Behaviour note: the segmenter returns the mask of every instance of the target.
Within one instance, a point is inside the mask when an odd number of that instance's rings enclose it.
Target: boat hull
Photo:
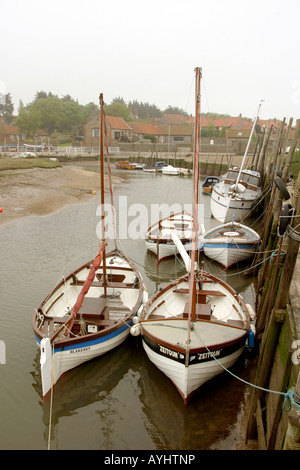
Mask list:
[[[218,262],[227,268],[232,265],[250,258],[256,253],[260,243],[260,238],[259,234],[247,226],[235,222],[231,222],[215,227],[207,232],[203,240],[203,251],[206,256]]]
[[[237,263],[241,262],[250,258],[254,255],[257,250],[257,244],[243,244],[231,243],[227,240],[228,241],[224,240],[223,243],[220,241],[216,243],[210,242],[203,242],[203,248],[204,254],[211,259],[219,263],[227,268]]]
[[[197,349],[194,349],[187,354],[186,351],[178,351],[170,344],[154,340],[147,335],[144,330],[142,343],[148,359],[163,373],[170,379],[175,386],[182,397],[185,405],[193,395],[201,386],[233,365],[243,353],[247,336],[244,331],[234,342],[216,344],[208,350],[203,346]]]
[[[149,240],[145,240],[146,248],[157,256],[158,260],[161,261],[175,255],[176,255],[180,254],[175,244],[171,242],[164,242],[160,241],[157,243],[154,241]],[[187,242],[182,244],[190,248],[191,244],[191,240]]]
[[[254,201],[253,199],[250,200],[238,198],[234,199],[225,196],[219,193],[213,188],[211,195],[211,212],[214,218],[222,223],[226,223],[232,221],[233,219],[238,222],[245,219],[251,215]]]
[[[63,347],[52,348],[49,338],[43,338],[42,340],[36,339],[41,351],[40,361],[43,395],[44,397],[54,384],[56,384],[60,377],[67,372],[87,362],[103,355],[117,347],[125,341],[129,334],[129,328],[133,321],[129,321],[128,325],[124,325],[109,334],[100,337]]]

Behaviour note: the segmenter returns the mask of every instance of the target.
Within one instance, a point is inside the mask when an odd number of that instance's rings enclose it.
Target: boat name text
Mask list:
[[[214,351],[206,352],[202,353],[198,353],[198,361],[207,359],[212,356],[215,357],[220,356],[221,352],[221,350],[218,350]]]
[[[92,348],[90,347],[83,347],[85,348],[81,348],[73,350],[70,351],[70,354],[79,352],[80,353],[88,351]]]
[[[167,355],[172,357],[178,359],[178,352],[171,350],[163,346],[159,345],[160,349],[160,352]]]

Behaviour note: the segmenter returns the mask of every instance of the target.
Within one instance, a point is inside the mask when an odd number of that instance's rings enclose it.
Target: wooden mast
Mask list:
[[[105,241],[105,235],[104,212],[104,143],[103,136],[104,114],[104,109],[103,94],[101,93],[99,98],[101,114],[100,123],[100,161],[101,183],[101,208],[102,230],[102,245]],[[103,274],[104,294],[105,298],[107,294],[106,287],[107,282],[106,269],[106,253],[104,249],[103,256]]]
[[[198,202],[199,180],[199,151],[200,129],[200,83],[202,75],[202,69],[198,67],[195,70],[196,77],[195,84],[195,122],[194,131],[195,135],[194,140],[194,167],[193,192],[194,196],[193,203],[193,223],[192,242],[191,265],[190,276],[189,299],[189,329],[190,331],[190,321],[194,321],[196,317],[196,287],[195,270],[197,258],[198,240]]]

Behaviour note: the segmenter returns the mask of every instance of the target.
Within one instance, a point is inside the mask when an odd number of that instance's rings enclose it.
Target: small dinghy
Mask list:
[[[249,227],[233,221],[229,223],[218,226],[206,232],[203,241],[203,250],[205,255],[211,259],[221,264],[227,268],[237,263],[253,257],[257,251],[259,247],[261,239],[258,233]]]
[[[145,241],[147,249],[156,255],[158,260],[159,261],[179,253],[177,248],[172,238],[172,233],[176,234],[179,238],[184,246],[189,247],[191,243],[193,222],[191,214],[184,210],[183,211],[175,214],[173,214],[160,220],[156,223],[149,227],[146,233]]]

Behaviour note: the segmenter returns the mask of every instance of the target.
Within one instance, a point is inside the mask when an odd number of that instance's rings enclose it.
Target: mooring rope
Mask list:
[[[220,362],[211,352],[199,334],[194,327],[193,331],[195,331],[195,332],[199,338],[203,343],[206,349],[212,358],[227,372],[235,378],[240,381],[252,387],[268,393],[271,393],[280,395],[284,396],[283,410],[288,412],[291,408],[293,404],[295,408],[299,408],[295,411],[300,412],[300,404],[295,401],[293,395],[294,395],[293,391],[290,390],[286,392],[283,392],[267,389],[249,382],[239,377],[224,366],[220,363]],[[286,407],[287,402],[288,403],[289,403],[288,407]]]

